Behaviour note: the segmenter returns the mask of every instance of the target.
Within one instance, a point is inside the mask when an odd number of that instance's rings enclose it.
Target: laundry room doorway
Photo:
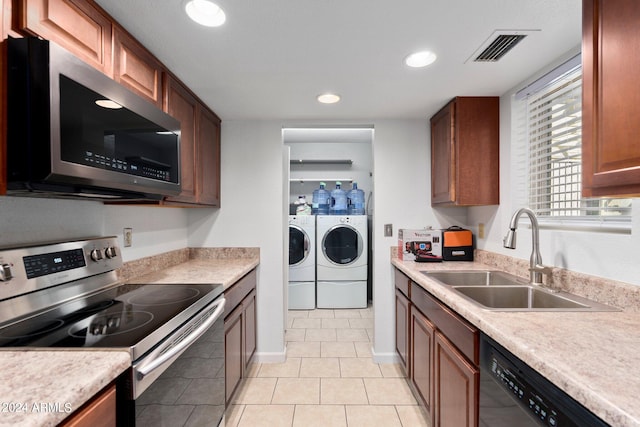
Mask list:
[[[309,309],[311,295],[313,291],[313,307],[334,309],[365,308],[373,303],[373,295],[371,234],[373,217],[373,147],[374,129],[373,125],[359,126],[299,126],[282,128],[283,143],[289,150],[289,209],[284,215],[288,217],[289,229],[289,238],[296,240],[289,247],[289,280],[286,292],[289,310]],[[335,239],[337,235],[351,233],[335,233],[335,228],[342,228],[351,230],[360,237],[349,239]],[[300,228],[307,229],[307,233],[316,237],[306,245],[300,243]],[[312,234],[309,230],[311,219],[315,225],[321,217],[323,226],[321,234],[315,227]],[[336,253],[354,254],[353,259],[334,260]],[[314,273],[309,273],[308,261],[311,256],[315,261]],[[314,287],[308,286],[313,279]],[[314,191],[318,197],[314,201]]]

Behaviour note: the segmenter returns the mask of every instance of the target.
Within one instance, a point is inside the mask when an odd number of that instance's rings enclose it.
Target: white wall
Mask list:
[[[96,236],[115,235],[119,237],[121,246],[123,227],[133,228],[133,245],[129,248],[121,247],[123,262],[186,247],[187,243],[187,212],[183,209],[162,209],[147,207],[104,205],[100,202],[50,199],[36,199],[6,196],[0,198],[0,246],[8,246],[49,241],[59,241]]]
[[[260,261],[257,290],[258,358],[262,361],[277,361],[284,357],[285,300],[284,296],[285,288],[283,244],[284,229],[283,159],[282,124],[274,122],[248,121],[225,121],[222,126],[221,167],[221,207],[218,211],[194,209],[189,211],[189,245],[194,247],[205,246],[260,247]]]
[[[283,270],[286,260],[283,251],[283,237],[286,231],[282,213],[283,189],[282,128],[286,123],[253,121],[226,121],[222,127],[222,207],[215,211],[194,209],[189,211],[189,246],[259,246],[262,253],[258,279],[258,356],[260,360],[275,360],[284,349],[285,301],[284,296],[286,280]],[[378,360],[391,360],[395,357],[394,344],[394,294],[390,261],[390,247],[397,245],[397,228],[424,227],[428,225],[440,226],[429,205],[429,145],[428,124],[426,120],[389,120],[374,122],[375,132],[373,145],[375,197],[373,231],[374,275],[373,281],[375,326],[374,352]],[[383,237],[383,226],[386,222],[394,225],[394,237]]]

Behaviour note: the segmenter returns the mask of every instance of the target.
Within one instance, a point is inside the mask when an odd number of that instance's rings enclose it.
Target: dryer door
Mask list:
[[[359,232],[354,228],[348,225],[336,225],[327,231],[323,238],[322,247],[323,252],[326,258],[333,263],[339,265],[349,265],[356,261],[362,255],[364,247],[363,243],[363,239]]]
[[[295,225],[289,225],[289,266],[293,266],[301,264],[308,257],[310,248],[310,240],[307,234],[299,227]]]

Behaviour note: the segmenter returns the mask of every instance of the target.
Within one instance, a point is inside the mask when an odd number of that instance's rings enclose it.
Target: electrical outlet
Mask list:
[[[124,228],[123,233],[124,247],[131,247],[132,245],[132,228]]]
[[[393,233],[393,231],[392,224],[385,224],[384,227],[384,236],[387,237],[392,237]]]
[[[478,226],[478,238],[483,239],[485,238],[485,227],[484,223],[479,223]]]

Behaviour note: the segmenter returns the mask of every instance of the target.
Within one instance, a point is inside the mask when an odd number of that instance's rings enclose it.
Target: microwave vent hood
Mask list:
[[[68,198],[109,201],[130,200],[157,200],[180,193],[180,122],[52,42],[31,37],[7,40],[7,194],[18,196]]]

